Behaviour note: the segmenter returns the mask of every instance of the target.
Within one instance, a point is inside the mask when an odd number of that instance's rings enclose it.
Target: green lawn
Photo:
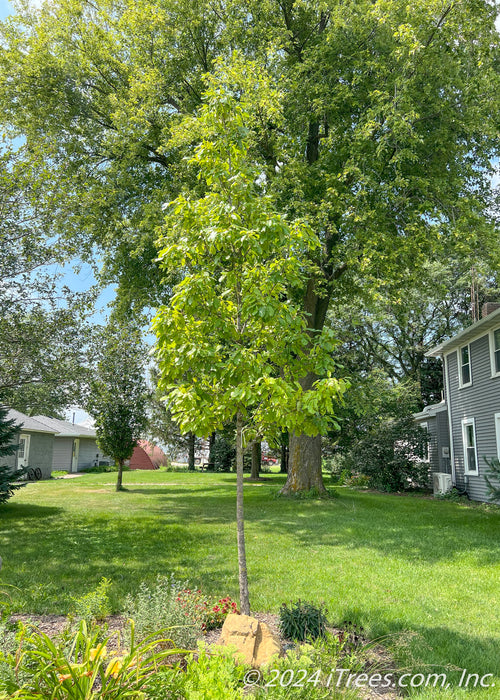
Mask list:
[[[328,501],[292,501],[275,497],[282,477],[272,475],[268,483],[246,485],[246,533],[252,609],[277,611],[281,602],[300,598],[326,603],[333,621],[353,620],[363,625],[371,637],[390,634],[395,641],[405,629],[418,634],[409,644],[415,660],[410,667],[433,671],[440,666],[453,665],[481,675],[494,673],[500,686],[500,512],[420,498],[383,495],[338,489],[339,497]],[[0,511],[0,551],[5,564],[0,579],[21,589],[14,597],[18,611],[66,613],[71,607],[71,596],[78,596],[95,587],[103,575],[113,580],[113,607],[119,611],[125,594],[144,580],[152,582],[158,573],[174,573],[209,592],[237,597],[237,567],[235,521],[235,476],[223,474],[158,472],[126,472],[123,480],[129,491],[114,493],[115,474],[87,475],[79,478],[29,484]],[[487,698],[500,698],[498,688],[466,695]],[[462,697],[461,691],[439,691],[439,697]],[[401,664],[407,652],[398,650]],[[425,698],[435,696],[425,690]]]

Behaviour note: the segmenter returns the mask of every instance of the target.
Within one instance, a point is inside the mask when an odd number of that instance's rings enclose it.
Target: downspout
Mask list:
[[[456,488],[456,477],[454,453],[454,441],[452,417],[451,406],[451,398],[449,388],[448,363],[448,355],[443,355],[444,375],[445,383],[446,401],[448,416],[449,427],[450,445],[451,472],[452,480],[452,485]]]

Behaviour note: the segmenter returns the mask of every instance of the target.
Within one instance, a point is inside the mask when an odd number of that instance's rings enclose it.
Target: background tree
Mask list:
[[[23,136],[27,145],[24,158],[33,170],[40,206],[52,215],[54,230],[90,259],[98,246],[105,256],[104,277],[119,283],[119,301],[127,307],[156,307],[170,295],[170,286],[160,286],[153,232],[161,220],[160,203],[174,199],[182,188],[197,187],[196,172],[183,158],[193,144],[182,146],[170,140],[171,129],[183,115],[196,113],[201,100],[203,74],[213,71],[216,59],[237,48],[266,67],[280,93],[284,116],[278,126],[274,118],[253,120],[254,145],[252,156],[265,178],[275,211],[308,221],[321,242],[299,296],[313,336],[322,332],[328,310],[348,295],[356,300],[361,288],[397,290],[399,296],[411,270],[417,275],[428,259],[472,255],[477,262],[497,254],[498,242],[491,225],[492,200],[491,185],[492,159],[498,152],[499,77],[497,70],[499,36],[494,25],[496,9],[488,0],[435,1],[365,0],[347,4],[331,0],[230,1],[220,5],[208,0],[139,0],[131,5],[112,0],[87,1],[56,0],[32,11],[23,4],[17,17],[3,24],[0,63],[0,118],[11,136]],[[291,432],[288,489],[305,489],[321,478],[319,438]],[[315,378],[305,376],[304,387],[309,389]]]
[[[103,452],[113,458],[118,468],[116,491],[122,490],[122,477],[124,461],[131,457],[135,447],[147,428],[146,406],[147,396],[143,362],[146,353],[140,332],[133,326],[118,326],[111,322],[98,338],[95,348],[96,358],[95,375],[90,383],[87,403],[88,409],[94,419],[98,445]]]
[[[188,470],[195,470],[195,449],[200,446],[201,442],[193,433],[182,433],[177,422],[173,418],[167,399],[163,397],[158,385],[160,379],[158,370],[155,366],[149,373],[151,386],[147,401],[148,423],[148,433],[153,441],[158,441],[173,462],[179,457],[179,452],[183,455],[188,454]]]
[[[250,439],[283,426],[314,434],[327,426],[326,412],[333,415],[333,401],[341,396],[346,385],[330,376],[334,365],[330,353],[332,345],[327,335],[311,339],[300,304],[292,304],[287,291],[300,288],[309,266],[307,255],[320,244],[312,230],[301,222],[290,223],[274,212],[259,171],[248,154],[253,140],[249,126],[256,118],[279,119],[279,97],[257,65],[234,56],[229,67],[220,63],[214,77],[207,76],[208,85],[198,117],[184,120],[173,138],[197,142],[190,164],[197,167],[205,195],[187,192],[169,204],[159,257],[165,268],[184,268],[184,279],[176,286],[170,305],[160,309],[153,325],[158,336],[158,359],[163,388],[167,390],[174,417],[183,429],[208,435],[236,417],[237,519],[240,602],[242,613],[250,614],[244,533],[243,494],[243,462],[244,430]],[[310,388],[304,388],[299,381],[307,371],[329,375]]]
[[[16,483],[23,474],[24,470],[13,470],[9,467],[2,464],[3,457],[14,455],[17,449],[16,437],[21,427],[13,420],[7,419],[8,411],[4,406],[0,405],[0,505],[6,502],[14,493],[18,489],[25,485],[21,483]]]
[[[85,319],[91,296],[73,294],[61,285],[56,269],[65,256],[51,238],[50,225],[43,213],[38,210],[35,191],[19,154],[15,156],[7,147],[0,151],[0,390],[4,402],[11,407],[31,415],[39,413],[58,416],[69,405],[77,402],[81,396],[82,385],[86,378],[85,349],[88,341],[89,329]]]

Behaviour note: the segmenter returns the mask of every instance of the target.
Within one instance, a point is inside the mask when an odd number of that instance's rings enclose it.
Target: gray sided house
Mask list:
[[[487,468],[484,458],[500,458],[500,305],[485,304],[481,319],[452,338],[429,351],[427,357],[442,357],[445,389],[445,402],[436,406],[431,406],[415,416],[418,423],[427,427],[431,436],[429,460],[432,471],[450,475],[452,484],[461,490],[466,490],[471,500],[488,501],[487,487],[484,478]]]
[[[36,416],[35,420],[43,424],[55,433],[54,438],[52,469],[57,470],[65,470],[71,473],[83,471],[103,461],[108,462],[107,458],[97,446],[95,430],[76,424],[43,416]]]
[[[15,442],[17,449],[14,454],[3,459],[3,463],[12,468],[13,471],[23,467],[40,468],[43,478],[50,478],[52,469],[55,430],[36,419],[14,410],[9,410],[7,418],[16,420],[16,424],[20,426]]]

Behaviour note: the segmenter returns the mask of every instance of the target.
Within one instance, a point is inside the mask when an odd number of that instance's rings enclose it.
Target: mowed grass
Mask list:
[[[452,683],[461,675],[452,666],[482,675],[494,673],[498,687],[473,692],[466,697],[500,698],[500,511],[465,507],[453,503],[415,497],[375,494],[338,488],[339,497],[329,500],[292,500],[275,497],[283,477],[275,475],[262,484],[245,484],[246,536],[252,610],[277,612],[281,603],[299,598],[326,603],[333,623],[349,620],[362,625],[371,638],[389,634],[385,643],[394,648],[399,663],[428,674],[446,666]],[[103,575],[113,580],[112,601],[115,611],[122,609],[125,594],[135,591],[142,580],[152,584],[158,574],[172,573],[209,593],[238,597],[235,514],[235,475],[225,474],[159,472],[127,472],[123,478],[128,491],[114,492],[115,474],[86,475],[78,478],[28,484],[0,512],[0,552],[4,562],[0,582],[16,585],[12,603],[18,611],[37,613],[68,613],[73,598],[95,587]],[[437,691],[439,697],[462,698],[462,690]],[[428,689],[421,694],[430,698],[435,695]]]

